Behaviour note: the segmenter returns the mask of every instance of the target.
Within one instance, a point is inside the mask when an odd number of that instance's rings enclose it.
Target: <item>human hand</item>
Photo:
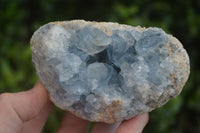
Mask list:
[[[41,132],[50,112],[52,105],[53,105],[48,98],[48,95],[43,85],[38,81],[35,86],[31,90],[23,92],[15,93],[5,93],[0,95],[0,133],[39,133]],[[123,121],[122,123],[112,124],[99,123],[95,123],[92,133],[114,133],[112,132],[121,133],[141,133],[148,121],[148,115],[147,113],[135,117],[129,120]],[[81,119],[67,112],[62,121],[57,133],[86,133],[89,125],[89,121]]]

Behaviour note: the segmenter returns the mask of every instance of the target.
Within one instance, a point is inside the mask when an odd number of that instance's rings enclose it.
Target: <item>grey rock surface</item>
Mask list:
[[[49,93],[51,99],[57,106],[74,114],[79,117],[92,121],[111,123],[117,122],[134,117],[139,114],[150,111],[163,105],[169,100],[177,96],[181,91],[188,78],[190,68],[188,55],[178,40],[172,36],[165,33],[162,29],[156,28],[149,28],[133,27],[125,25],[121,25],[116,23],[94,22],[89,22],[82,20],[72,20],[74,21],[56,22],[52,22],[41,27],[34,33],[31,40],[32,60],[38,75],[41,81]]]

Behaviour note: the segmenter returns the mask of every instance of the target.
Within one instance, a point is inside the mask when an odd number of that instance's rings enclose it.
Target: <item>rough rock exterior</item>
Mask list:
[[[112,123],[131,118],[141,113],[148,112],[165,104],[166,102],[180,93],[188,77],[190,68],[188,55],[178,40],[172,36],[165,33],[162,29],[156,28],[148,28],[134,27],[112,23],[87,22],[82,20],[73,20],[75,21],[54,22],[44,25],[36,31],[32,37],[31,41],[32,59],[38,75],[41,81],[48,91],[51,99],[57,106],[74,114],[84,119],[92,121],[99,121],[108,123]]]

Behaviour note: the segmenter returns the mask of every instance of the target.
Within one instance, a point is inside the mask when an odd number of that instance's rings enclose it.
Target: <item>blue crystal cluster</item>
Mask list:
[[[100,121],[110,123],[121,121],[142,113],[150,111],[165,104],[168,100],[178,95],[187,79],[189,72],[189,59],[186,52],[178,40],[167,34],[162,29],[156,28],[150,28],[146,29],[139,27],[134,27],[112,23],[104,23],[88,22],[80,20],[73,21],[52,23],[43,26],[35,32],[31,40],[32,59],[38,75],[41,81],[47,89],[53,102],[61,108],[67,110],[80,117],[92,121]]]

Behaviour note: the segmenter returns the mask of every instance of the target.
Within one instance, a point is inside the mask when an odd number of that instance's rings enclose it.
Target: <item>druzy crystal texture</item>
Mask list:
[[[113,123],[128,119],[145,112],[148,112],[165,104],[169,100],[177,96],[181,91],[188,78],[190,68],[188,55],[179,41],[174,37],[165,33],[161,28],[150,28],[134,27],[115,23],[95,22],[89,22],[82,20],[72,20],[74,21],[52,22],[47,24],[39,28],[33,35],[31,40],[32,60],[40,80],[47,90],[52,101],[59,107],[70,112],[75,115],[84,119],[101,122]]]

